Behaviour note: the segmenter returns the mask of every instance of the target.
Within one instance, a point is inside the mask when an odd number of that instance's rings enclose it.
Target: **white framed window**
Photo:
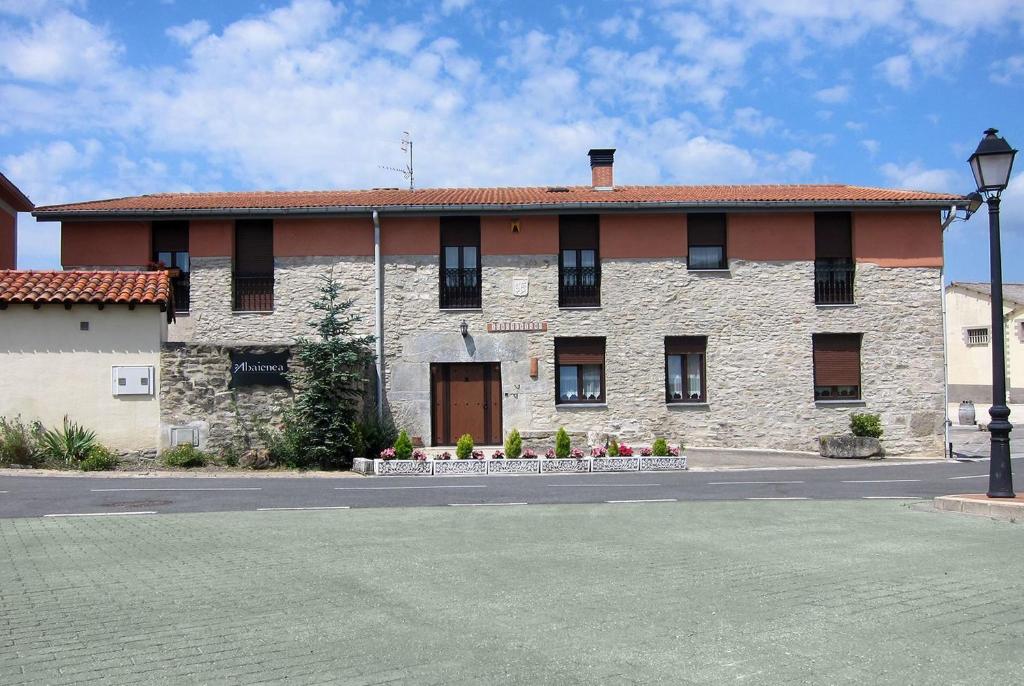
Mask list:
[[[988,345],[989,341],[989,332],[988,328],[968,328],[965,333],[968,345]]]

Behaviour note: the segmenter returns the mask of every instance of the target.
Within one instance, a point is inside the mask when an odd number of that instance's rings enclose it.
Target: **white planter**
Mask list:
[[[541,473],[586,473],[591,471],[591,458],[544,458],[539,460],[541,467],[540,469]]]
[[[503,459],[495,459],[487,460],[487,474],[535,474],[539,473],[541,460],[536,458],[524,458],[510,459],[507,458]]]
[[[433,472],[433,465],[432,461],[406,460],[392,460],[374,459],[374,471],[379,476],[430,476]]]
[[[591,470],[594,472],[632,472],[639,471],[640,467],[640,456],[631,456],[629,457],[597,457],[591,458],[592,462]]]
[[[374,473],[374,460],[367,458],[354,458],[353,460],[352,471],[366,475]]]
[[[487,475],[487,462],[483,460],[471,459],[462,460],[455,459],[451,460],[434,460],[434,476],[449,475]]]
[[[687,469],[687,459],[685,455],[681,455],[677,457],[671,456],[644,456],[640,457],[639,471],[644,472],[669,471],[682,471]]]

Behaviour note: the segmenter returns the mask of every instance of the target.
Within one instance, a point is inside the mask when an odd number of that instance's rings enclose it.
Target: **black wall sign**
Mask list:
[[[230,352],[231,376],[229,388],[258,385],[271,386],[289,386],[286,376],[290,354],[288,351],[279,353],[250,353]]]

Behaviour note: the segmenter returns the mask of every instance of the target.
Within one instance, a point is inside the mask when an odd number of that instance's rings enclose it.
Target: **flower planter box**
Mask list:
[[[593,457],[591,471],[596,472],[634,472],[639,470],[640,460],[640,456],[632,456],[628,457]]]
[[[507,458],[503,459],[491,459],[486,462],[488,474],[536,474],[540,472],[540,459],[532,458],[525,458],[510,459]]]
[[[544,458],[539,460],[541,473],[585,473],[591,471],[591,458]]]
[[[849,434],[842,434],[820,437],[820,456],[831,458],[864,459],[882,455],[883,451],[879,439],[870,437],[860,437]]]
[[[366,458],[354,458],[353,460],[352,471],[366,475],[374,473],[374,460]]]
[[[412,460],[390,460],[374,459],[374,472],[379,476],[430,476],[433,472],[433,462],[428,460],[426,461]]]
[[[483,460],[470,459],[462,460],[455,459],[451,460],[434,460],[434,476],[463,475],[486,475],[488,471],[487,466],[487,462]]]
[[[640,459],[639,471],[644,472],[667,471],[679,471],[687,469],[687,459],[684,454],[679,456],[641,456]]]

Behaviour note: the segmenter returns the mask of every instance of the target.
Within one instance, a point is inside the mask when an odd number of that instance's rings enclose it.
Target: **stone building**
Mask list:
[[[693,446],[815,450],[818,435],[845,430],[852,410],[881,413],[889,454],[941,454],[943,417],[942,244],[941,211],[964,201],[961,196],[841,185],[615,186],[612,150],[591,150],[593,185],[578,187],[488,188],[298,192],[159,194],[37,208],[36,218],[62,222],[62,261],[65,268],[141,269],[154,262],[172,269],[176,318],[167,335],[180,346],[164,356],[165,369],[193,347],[284,346],[306,332],[319,276],[334,275],[353,302],[367,334],[378,334],[379,408],[426,445],[448,445],[467,432],[480,444],[497,444],[512,427],[540,446],[560,427],[594,443],[612,434],[630,442],[661,436]],[[178,423],[204,423],[202,404],[181,399],[164,403],[165,441]],[[200,356],[185,366],[209,379]],[[204,440],[221,440],[208,425]]]

